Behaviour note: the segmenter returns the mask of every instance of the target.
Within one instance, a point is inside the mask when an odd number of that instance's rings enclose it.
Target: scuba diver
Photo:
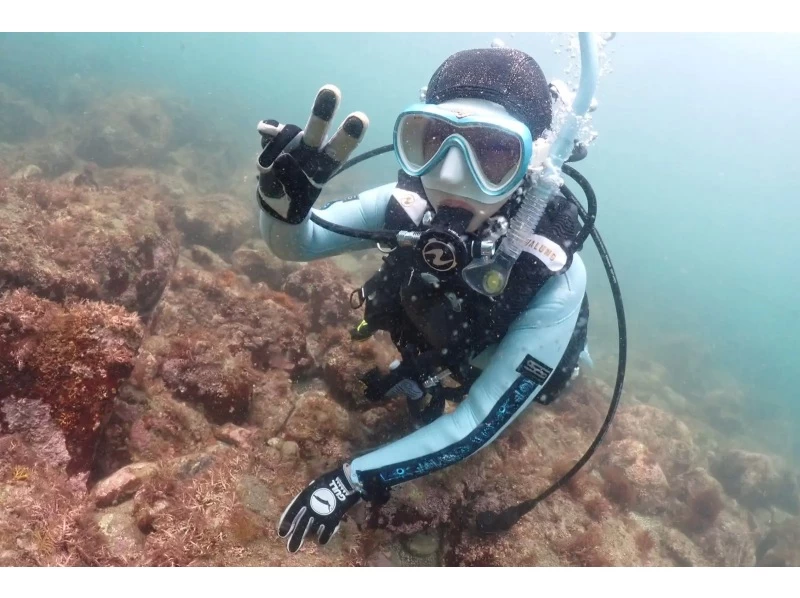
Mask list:
[[[520,240],[521,251],[505,282],[487,276],[483,290],[465,280],[465,269],[491,254],[511,229],[526,194],[548,156],[547,134],[552,125],[556,102],[571,100],[563,82],[549,83],[537,62],[523,51],[501,47],[461,50],[445,60],[432,76],[420,99],[397,116],[392,144],[400,166],[398,180],[312,210],[322,190],[363,139],[370,121],[362,112],[352,112],[329,138],[327,133],[342,96],[333,84],[320,88],[305,128],[268,119],[258,123],[262,150],[258,158],[257,202],[262,236],[275,256],[292,261],[308,261],[378,246],[386,254],[377,273],[351,295],[352,308],[364,308],[364,319],[350,334],[360,341],[380,330],[387,331],[401,356],[383,376],[376,367],[362,378],[366,397],[376,402],[404,395],[416,428],[406,436],[351,460],[315,479],[289,503],[277,524],[290,552],[298,551],[309,534],[324,546],[336,532],[344,516],[357,502],[386,503],[392,487],[459,463],[493,442],[531,403],[551,404],[578,373],[581,362],[590,363],[586,347],[589,312],[586,268],[578,253],[583,243],[577,206],[559,191],[549,199],[533,233]],[[585,158],[587,147],[573,138],[567,162]],[[457,404],[451,412],[444,412],[446,402]]]

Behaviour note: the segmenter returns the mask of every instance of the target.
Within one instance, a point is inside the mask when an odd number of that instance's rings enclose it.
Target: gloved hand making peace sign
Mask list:
[[[293,124],[281,124],[274,120],[264,120],[259,123],[258,130],[262,137],[262,150],[257,163],[259,172],[257,194],[260,206],[273,217],[291,224],[298,224],[304,221],[321,192],[323,186],[339,166],[346,161],[364,137],[369,123],[367,116],[360,112],[350,114],[331,138],[326,139],[326,134],[341,99],[341,92],[334,85],[326,85],[319,90],[310,116],[304,130]]]

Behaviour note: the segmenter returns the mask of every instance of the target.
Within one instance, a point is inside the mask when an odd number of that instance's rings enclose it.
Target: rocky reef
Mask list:
[[[192,112],[179,101],[131,93],[80,101],[87,116],[42,137],[49,114],[9,88],[0,88],[0,105],[14,109],[17,120],[0,119],[0,165],[0,466],[0,565],[10,565],[471,566],[797,566],[800,561],[800,478],[792,463],[763,444],[745,442],[747,403],[728,380],[671,388],[664,363],[638,355],[632,359],[622,405],[603,445],[580,473],[503,535],[481,535],[476,516],[530,499],[568,471],[589,445],[604,420],[611,392],[607,382],[587,371],[554,403],[522,414],[493,444],[465,462],[396,488],[385,506],[358,505],[326,548],[307,542],[300,553],[291,556],[273,529],[285,506],[309,480],[354,455],[408,433],[412,428],[403,401],[374,404],[365,399],[359,376],[376,365],[385,368],[398,355],[386,335],[354,343],[348,331],[363,315],[349,306],[348,295],[380,261],[377,253],[300,264],[278,260],[258,237],[253,203],[231,174],[240,167],[221,153],[218,137],[198,138]]]

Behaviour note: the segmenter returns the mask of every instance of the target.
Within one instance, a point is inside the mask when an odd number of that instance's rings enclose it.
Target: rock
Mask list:
[[[167,187],[168,193],[172,196],[176,198],[180,198],[184,196],[186,192],[182,186],[176,185],[171,185]]]
[[[272,254],[266,246],[263,240],[259,239],[248,241],[234,252],[231,258],[234,270],[241,274],[245,275],[254,283],[265,282],[272,290],[282,290],[288,275],[300,268],[298,264],[281,260]]]
[[[5,162],[10,171],[19,171],[11,178],[20,178],[24,179],[41,178],[54,179],[66,173],[74,166],[75,160],[65,144],[57,140],[51,135],[45,140],[41,141],[37,140],[21,145],[15,145],[13,150],[0,161]],[[34,164],[38,170],[33,177],[24,177],[24,170]]]
[[[349,441],[352,437],[350,415],[347,410],[338,404],[326,393],[318,391],[307,391],[299,396],[294,409],[284,428],[284,438],[296,442],[302,451],[303,458],[314,457],[325,457],[332,461],[346,459],[350,451]]]
[[[199,451],[214,443],[213,427],[199,410],[173,397],[164,387],[163,381],[159,379],[145,378],[141,383],[146,389],[147,402],[136,408],[130,423],[126,424],[123,431],[128,461],[156,461],[173,458]],[[148,342],[154,340],[154,337],[148,337],[140,350],[140,360],[150,358]]]
[[[330,260],[319,260],[308,264],[294,271],[285,280],[282,290],[289,295],[307,303],[311,313],[309,322],[312,330],[321,331],[327,326],[347,327],[357,324],[361,318],[360,313],[350,307],[349,296],[356,287],[351,276],[339,268]]]
[[[212,272],[226,270],[230,268],[230,264],[226,262],[211,250],[201,245],[192,245],[189,249],[189,253],[193,261],[204,269]]]
[[[119,470],[96,485],[92,492],[97,507],[106,507],[127,500],[140,488],[144,481],[158,471],[158,466],[153,463],[134,463]]]
[[[219,371],[227,361],[237,360],[237,369],[251,368],[261,371],[273,369],[283,370],[290,374],[300,373],[312,364],[306,352],[307,313],[303,305],[284,294],[271,291],[262,284],[255,288],[230,270],[209,273],[181,266],[172,278],[170,287],[161,302],[153,324],[153,333],[170,339],[169,345],[163,347],[164,357],[188,361],[195,360],[211,371]]]
[[[50,465],[67,469],[72,458],[68,449],[66,435],[59,425],[59,420],[53,417],[53,412],[59,410],[59,405],[54,408],[39,399],[17,399],[12,396],[0,400],[0,431],[20,435],[28,446],[32,448]],[[71,443],[76,446],[75,452],[90,453],[90,446],[82,449],[80,439],[76,439]],[[76,469],[89,469],[89,459],[83,458]],[[94,439],[88,439],[85,444],[94,445]]]
[[[663,389],[663,399],[670,407],[672,411],[677,413],[685,411],[687,407],[687,399],[682,395],[674,391],[671,387],[665,386]]]
[[[161,297],[178,256],[178,237],[170,216],[164,207],[143,193],[106,190],[97,192],[67,184],[42,181],[0,181],[0,195],[6,201],[0,201],[0,288],[26,288],[43,298],[60,302],[77,299],[100,300],[119,305],[146,317]]]
[[[134,497],[133,506],[133,512],[137,528],[144,534],[148,534],[153,531],[155,523],[160,515],[168,509],[169,503],[165,500],[156,500],[153,504],[149,504],[143,501],[138,501]],[[122,506],[129,504],[125,503]]]
[[[245,447],[249,445],[250,439],[252,432],[246,429],[234,425],[230,423],[226,423],[215,430],[215,435],[219,440],[238,447]]]
[[[289,459],[293,459],[297,457],[299,452],[299,447],[297,443],[293,441],[287,441],[283,443],[280,449],[281,454],[284,458]]]
[[[237,493],[243,505],[248,509],[263,516],[267,515],[277,506],[274,496],[263,482],[254,476],[246,475],[241,477],[237,486]]]
[[[703,468],[696,468],[676,477],[671,485],[672,494],[681,502],[680,509],[676,514],[682,529],[688,534],[701,534],[716,523],[718,517],[726,507],[724,493],[721,484]]]
[[[388,373],[388,365],[401,356],[387,337],[381,334],[360,342],[350,340],[348,331],[342,328],[328,330],[322,334],[316,351],[322,354],[320,360],[323,376],[332,394],[339,400],[346,404],[357,407],[368,407],[373,405],[364,397],[365,384],[360,380],[362,376],[377,366],[383,373]]]
[[[759,544],[756,551],[756,566],[777,567],[800,567],[800,519],[794,518],[786,522],[774,526]]]
[[[770,510],[765,508],[756,508],[753,514],[755,520],[759,526],[764,527],[769,526],[772,522],[773,518],[772,514]]]
[[[289,374],[284,370],[269,370],[262,377],[253,390],[250,415],[249,414],[248,422],[262,429],[266,435],[275,435],[282,429],[294,406],[296,395],[292,386],[292,381]]]
[[[392,554],[383,551],[379,551],[370,555],[367,561],[366,566],[373,567],[391,567],[395,566],[391,558]]]
[[[705,553],[714,566],[735,567],[750,567],[756,564],[754,537],[746,522],[729,512],[722,512],[713,526],[696,541],[702,547]]]
[[[54,141],[48,141],[47,143],[37,146],[32,152],[35,157],[35,163],[39,165],[47,178],[52,179],[61,175],[67,172],[72,168],[75,161],[72,155],[62,142]]]
[[[714,461],[711,468],[712,474],[722,483],[726,492],[750,508],[776,506],[795,514],[800,513],[800,488],[797,475],[789,469],[777,458],[762,454],[740,450],[730,450]]]
[[[10,550],[0,550],[0,567],[10,567],[18,565],[20,561],[20,555],[16,551]]]
[[[213,445],[198,453],[187,455],[180,458],[171,463],[169,472],[181,478],[193,478],[213,467],[220,457],[227,451],[232,450],[222,442],[218,442]]]
[[[240,424],[245,421],[249,410],[254,380],[248,363],[240,355],[236,356],[227,355],[219,348],[208,347],[201,351],[184,358],[167,359],[163,364],[161,374],[164,382],[174,393],[176,397],[202,406],[207,419],[213,423],[220,424],[231,422]]]
[[[11,176],[11,180],[38,180],[43,178],[43,173],[41,168],[34,164],[31,164],[18,171]]]
[[[169,153],[169,162],[174,165],[174,171],[189,185],[201,194],[225,192],[238,197],[251,197],[254,188],[249,185],[240,190],[234,184],[238,181],[234,177],[235,168],[243,163],[241,159],[237,157],[231,147],[234,142],[228,134],[211,142],[203,141],[201,145],[188,145]],[[257,220],[257,208],[253,203],[252,219]],[[201,130],[208,131],[208,119],[204,119]],[[198,131],[191,132],[196,136]]]
[[[439,549],[440,545],[440,539],[434,531],[426,531],[413,535],[404,542],[405,547],[412,555],[422,558],[433,556]]]
[[[118,93],[98,100],[86,111],[76,151],[79,157],[105,168],[124,166],[156,166],[165,162],[173,143],[173,128],[172,121],[162,102],[157,98],[129,93]]]
[[[669,485],[665,475],[660,466],[649,453],[646,446],[635,440],[630,439],[612,442],[608,447],[606,463],[619,469],[635,491],[637,495],[633,509],[646,514],[654,514],[663,510],[666,497],[669,491]]]
[[[610,429],[613,439],[634,439],[644,444],[667,476],[676,475],[698,466],[705,466],[704,459],[694,444],[692,433],[684,422],[665,411],[649,405],[640,404],[621,408]]]
[[[229,258],[234,251],[246,240],[257,235],[256,221],[244,201],[228,195],[216,194],[201,197],[194,196],[188,197],[175,208],[175,217],[177,226],[183,233],[187,244],[199,244],[207,247],[225,258]]]
[[[144,333],[138,317],[120,307],[100,302],[84,302],[64,308],[35,296],[24,290],[16,290],[0,296],[0,401],[0,433],[19,433],[44,460],[57,467],[64,467],[70,475],[87,472],[92,466],[95,450],[121,384],[132,371],[135,355]]]
[[[702,554],[699,548],[687,537],[676,529],[665,528],[662,538],[662,543],[668,555],[673,558],[677,566],[700,567],[706,567],[710,565]]]
[[[131,501],[124,504],[109,508],[96,514],[95,519],[98,529],[104,538],[109,552],[115,557],[125,562],[133,561],[144,545],[144,535],[137,525],[133,513],[134,506]]]

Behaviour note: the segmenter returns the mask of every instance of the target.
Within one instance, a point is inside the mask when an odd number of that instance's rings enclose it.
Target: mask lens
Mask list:
[[[477,175],[482,178],[487,187],[499,189],[517,174],[521,165],[523,150],[521,139],[516,135],[499,127],[486,124],[453,123],[444,118],[426,114],[407,114],[401,118],[397,131],[398,150],[401,158],[412,170],[419,170],[429,162],[441,148],[443,143],[454,134],[460,135],[468,147],[469,158]]]
[[[397,148],[403,160],[410,166],[415,169],[421,168],[426,163],[428,158],[424,157],[424,144],[426,129],[431,121],[428,116],[417,114],[402,116],[397,132]]]
[[[461,132],[474,153],[483,176],[492,184],[500,186],[509,180],[517,171],[520,166],[522,151],[521,142],[516,136],[498,129],[486,126],[481,127],[472,126],[463,128]]]
[[[426,123],[423,135],[423,160],[426,162],[431,159],[441,146],[445,139],[454,133],[454,127],[445,121],[433,118],[429,118]]]

